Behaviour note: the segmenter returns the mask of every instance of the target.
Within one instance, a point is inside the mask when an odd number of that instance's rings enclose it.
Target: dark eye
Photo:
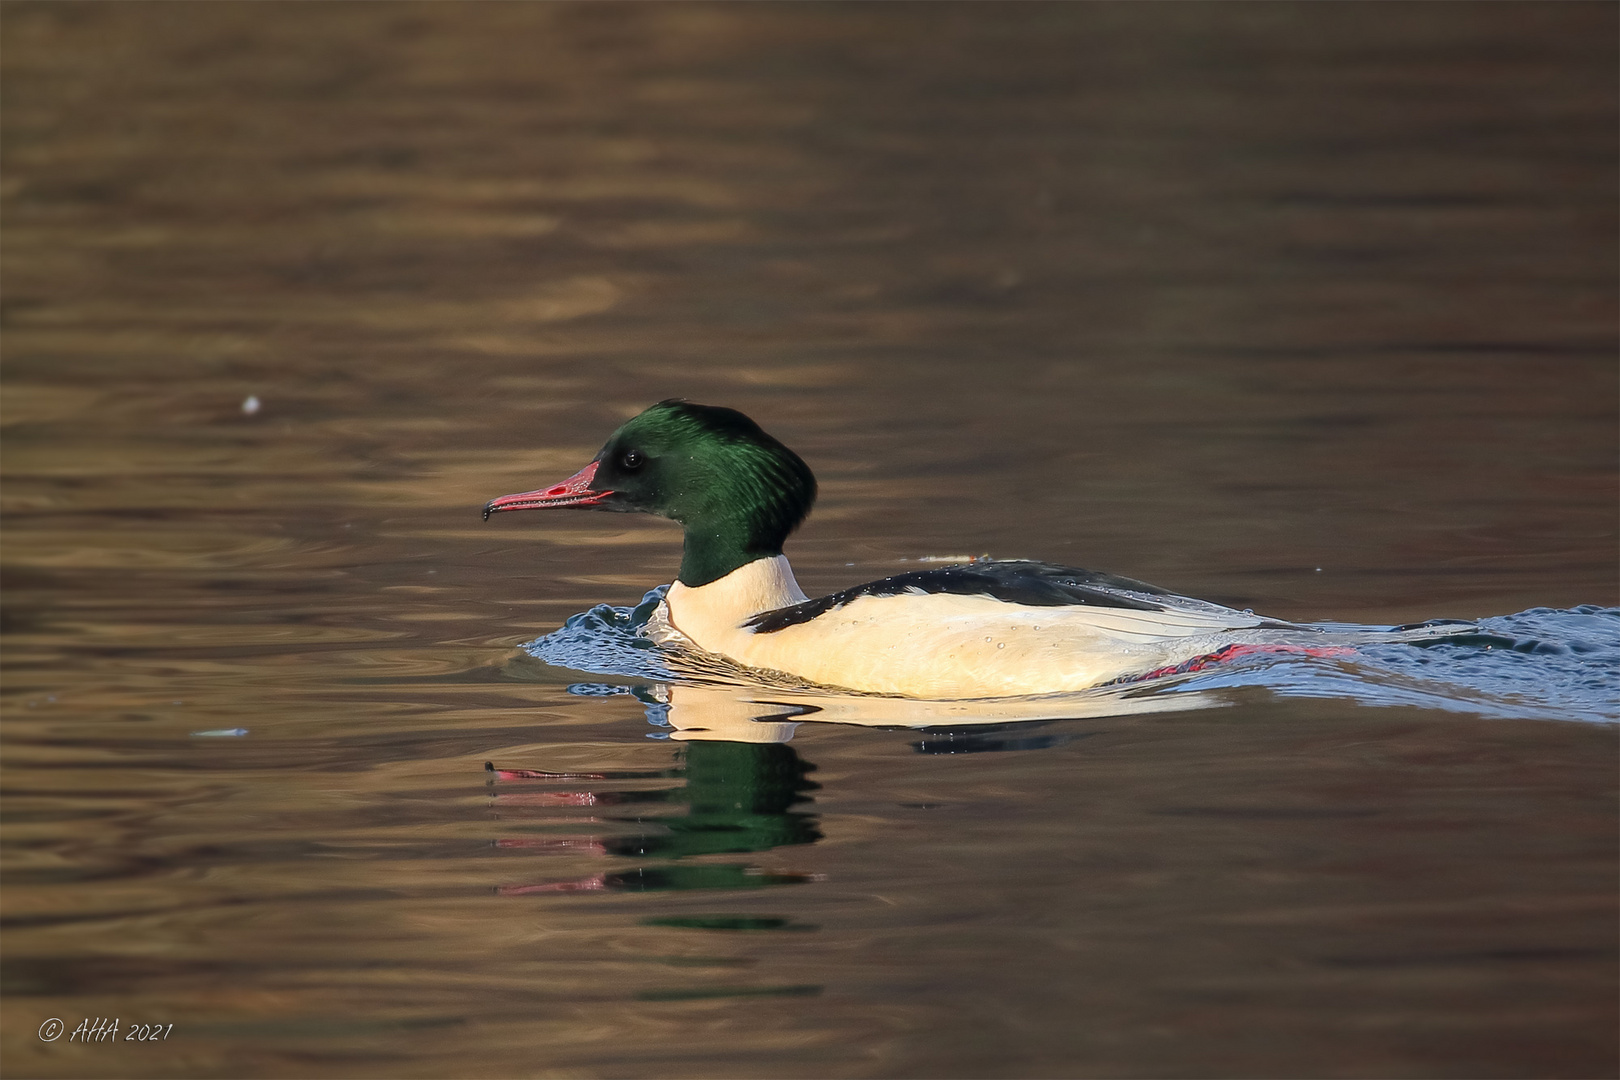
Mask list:
[[[629,450],[622,454],[620,458],[620,464],[623,469],[633,471],[641,467],[644,462],[644,457],[639,451],[633,450]]]

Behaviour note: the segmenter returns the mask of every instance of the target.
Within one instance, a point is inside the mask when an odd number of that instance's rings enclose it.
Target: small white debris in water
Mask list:
[[[1320,567],[1316,567],[1314,571],[1319,573],[1322,572],[1322,568]]]
[[[232,728],[228,729],[217,729],[191,732],[192,737],[241,737],[249,734],[249,730],[245,728]]]
[[[242,402],[241,409],[244,414],[250,416],[256,414],[262,405],[256,395],[250,395]]]

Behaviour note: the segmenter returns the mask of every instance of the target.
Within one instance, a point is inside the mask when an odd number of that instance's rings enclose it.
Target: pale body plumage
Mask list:
[[[675,638],[747,666],[788,674],[818,684],[867,692],[947,699],[1074,691],[1188,660],[1240,640],[1232,632],[1279,625],[1254,615],[1175,596],[1176,607],[1147,611],[1077,605],[1031,607],[978,595],[912,592],[889,596],[862,596],[808,620],[766,634],[744,625],[753,616],[806,601],[785,556],[757,559],[704,586],[671,585],[651,632],[664,640]]]

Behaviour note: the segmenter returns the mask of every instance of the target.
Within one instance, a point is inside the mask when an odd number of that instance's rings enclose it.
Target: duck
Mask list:
[[[482,517],[537,508],[647,513],[671,520],[685,529],[680,567],[644,630],[656,642],[715,656],[763,675],[842,691],[923,699],[952,700],[1070,693],[1189,671],[1253,650],[1339,655],[1356,645],[1389,642],[1427,643],[1474,632],[1473,625],[1450,620],[1348,631],[1274,619],[1181,595],[1128,577],[1024,559],[984,559],[898,574],[811,599],[801,589],[783,549],[788,538],[807,517],[818,494],[816,478],[802,458],[740,411],[673,398],[655,404],[617,428],[591,462],[559,484],[491,499]]]

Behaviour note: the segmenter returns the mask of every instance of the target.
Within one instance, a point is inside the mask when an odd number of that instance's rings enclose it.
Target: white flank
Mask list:
[[[668,626],[698,647],[748,666],[786,673],[818,684],[867,692],[942,699],[1053,693],[1078,690],[1200,656],[1231,642],[1230,631],[1258,627],[1260,617],[1200,602],[1156,597],[1168,610],[1145,611],[1078,605],[1031,607],[980,596],[916,592],[893,596],[864,596],[812,619],[772,633],[758,633],[742,625],[752,616],[806,600],[784,555],[752,562],[703,587],[671,586],[666,597]]]

